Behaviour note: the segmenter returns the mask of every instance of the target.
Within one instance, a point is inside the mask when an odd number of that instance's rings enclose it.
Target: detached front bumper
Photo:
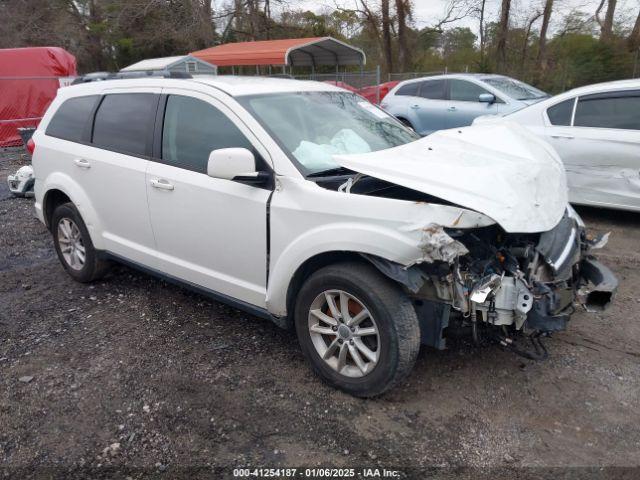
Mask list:
[[[523,283],[510,277],[504,277],[494,292],[491,303],[478,304],[478,308],[482,313],[486,322],[495,325],[513,324],[527,332],[552,332],[565,330],[570,317],[574,313],[576,303],[583,305],[587,311],[593,312],[606,310],[613,300],[617,291],[618,281],[610,269],[591,257],[584,257],[576,267],[576,277],[571,280],[554,283],[534,283],[533,289],[528,289]],[[491,311],[495,312],[491,319]]]
[[[612,302],[617,291],[618,281],[610,269],[591,257],[587,257],[580,262],[580,271],[581,277],[584,281],[584,286],[579,289],[577,294],[578,300],[589,311],[593,312],[606,310]]]
[[[35,182],[33,170],[32,166],[22,166],[15,174],[7,176],[7,180],[9,189],[13,195],[21,197],[34,197],[34,184]]]

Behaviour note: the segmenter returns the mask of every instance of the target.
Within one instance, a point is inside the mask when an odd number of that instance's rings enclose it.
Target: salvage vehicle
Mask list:
[[[479,342],[492,341],[532,358],[546,355],[540,337],[565,328],[577,300],[590,308],[605,308],[613,298],[617,282],[612,273],[589,254],[606,240],[588,236],[578,215],[568,206],[564,170],[552,149],[524,129],[508,126],[453,129],[422,139],[391,116],[355,94],[327,84],[284,79],[229,77],[167,78],[155,77],[87,82],[61,90],[34,135],[36,215],[50,228],[61,264],[75,281],[90,282],[105,274],[111,261],[125,262],[296,331],[303,352],[315,372],[332,385],[359,397],[375,396],[398,384],[411,370],[421,344],[443,349],[449,333],[466,332]]]
[[[540,101],[548,97],[546,93],[518,80],[503,75],[463,73],[455,74],[437,75],[408,80],[401,82],[387,94],[380,106],[424,137],[438,130],[461,127],[470,125],[476,117],[487,115],[500,115],[513,112]]]
[[[633,211],[640,211],[640,80],[635,79],[602,83],[576,88],[504,117],[504,121],[515,122],[526,127],[553,146],[563,162],[566,169],[570,203],[576,204]],[[501,121],[500,117],[479,117],[477,123]]]

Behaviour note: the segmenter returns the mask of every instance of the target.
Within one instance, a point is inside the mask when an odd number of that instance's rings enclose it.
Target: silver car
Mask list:
[[[381,107],[423,136],[428,135],[437,130],[460,127],[470,125],[476,117],[489,114],[505,114],[518,110],[548,97],[546,93],[527,84],[506,76],[487,74],[449,74],[409,80],[400,83],[384,98]]]

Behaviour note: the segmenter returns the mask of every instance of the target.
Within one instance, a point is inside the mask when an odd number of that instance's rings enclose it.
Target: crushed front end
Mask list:
[[[553,229],[543,233],[525,234],[506,233],[499,225],[470,229],[442,229],[453,244],[463,253],[448,261],[427,262],[412,266],[414,277],[418,272],[423,283],[412,291],[423,330],[423,342],[440,349],[444,346],[443,335],[455,331],[468,331],[477,342],[484,338],[494,339],[506,347],[531,358],[541,358],[547,354],[539,339],[554,332],[564,330],[577,304],[582,304],[588,310],[603,310],[611,303],[617,288],[617,281],[611,271],[592,257],[589,251],[603,246],[608,237],[590,238],[579,216],[569,207],[563,218]],[[517,333],[526,335],[535,348],[531,354],[516,347]],[[437,308],[434,303],[445,304]]]

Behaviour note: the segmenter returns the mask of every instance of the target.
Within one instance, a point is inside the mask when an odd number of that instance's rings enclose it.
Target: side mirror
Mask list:
[[[482,103],[484,103],[493,104],[496,100],[496,96],[490,93],[483,93],[479,95],[478,101]]]
[[[239,176],[247,176],[256,174],[255,158],[252,152],[244,148],[226,148],[214,150],[210,153],[208,161],[207,172],[209,176],[216,178],[231,180]]]
[[[251,151],[245,148],[226,148],[214,150],[210,153],[207,168],[207,174],[214,178],[229,180],[234,180],[243,183],[259,186],[264,185],[270,181],[271,175],[265,172],[257,172],[255,158]]]

